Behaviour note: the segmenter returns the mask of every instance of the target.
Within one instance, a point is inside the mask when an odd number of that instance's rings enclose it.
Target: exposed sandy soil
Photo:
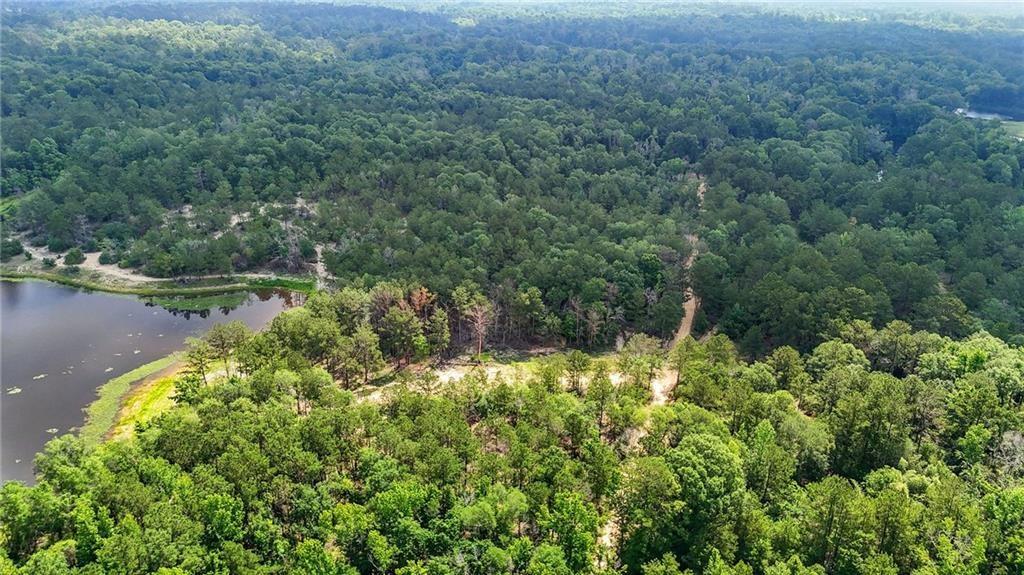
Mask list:
[[[618,521],[614,512],[610,513],[608,521],[599,526],[597,541],[598,550],[595,556],[595,566],[599,569],[606,569],[613,565],[609,565],[610,561],[614,558],[614,553],[619,535]]]
[[[141,283],[159,281],[161,279],[149,277],[128,269],[123,269],[113,264],[99,264],[99,252],[85,254],[85,261],[77,266],[81,269],[99,274],[117,284],[130,283]],[[31,254],[34,262],[41,262],[43,258],[50,258],[60,261],[62,254],[55,254],[45,247],[35,247],[28,244],[26,240],[22,238],[23,246],[26,252]]]
[[[695,315],[700,304],[699,299],[688,286],[684,294],[684,302],[683,304],[684,314],[678,329],[671,343],[672,347],[687,336],[691,334]],[[684,262],[684,266],[689,269],[698,253],[697,248],[699,239],[692,234],[687,236],[687,239],[693,248],[690,254]]]
[[[665,405],[670,398],[675,385],[676,375],[674,371],[670,369],[662,369],[651,382],[652,397],[651,402],[652,405]]]
[[[610,567],[609,561],[614,560],[616,545],[619,538],[619,530],[617,518],[611,512],[606,522],[599,527],[597,541],[598,551],[595,557],[595,566],[600,569]],[[668,403],[676,382],[676,373],[670,369],[662,369],[651,382],[651,406],[660,406]],[[701,302],[689,287],[684,294],[684,314],[677,331],[671,343],[672,347],[692,333],[694,318]],[[699,239],[696,235],[690,234],[685,237],[692,247],[691,252],[683,264],[688,270],[698,254]],[[630,434],[627,440],[631,450],[637,448],[640,440],[646,435],[647,429],[641,428]],[[707,187],[704,180],[698,176],[699,180],[697,193],[702,206]],[[613,383],[617,386],[621,384],[622,378],[620,374],[612,374]]]
[[[129,269],[125,269],[112,264],[103,264],[99,263],[100,252],[91,253],[85,254],[85,261],[78,266],[90,271],[95,271],[124,281],[133,282],[144,282],[159,281],[158,278],[154,278],[146,276]]]
[[[324,246],[320,244],[315,245],[316,261],[314,271],[317,281],[318,288],[323,288],[327,283],[331,277],[329,273],[327,272],[323,257],[323,250]]]
[[[77,266],[80,270],[94,274],[100,277],[90,279],[103,283],[120,286],[135,286],[149,283],[179,279],[195,280],[229,278],[274,279],[281,277],[276,274],[267,272],[240,272],[228,274],[212,274],[179,278],[158,278],[144,275],[135,270],[121,268],[114,264],[103,264],[99,263],[100,252],[85,253],[85,261]],[[52,258],[60,265],[64,254],[50,252],[48,248],[31,246],[21,237],[25,251],[32,255],[32,260],[14,259],[14,268],[20,271],[47,271],[42,268],[41,263],[43,258]]]
[[[440,370],[435,370],[435,373],[438,377],[440,383],[445,384],[458,380],[468,375],[481,373],[485,374],[488,380],[492,380],[500,376],[506,378],[510,378],[523,370],[512,365],[498,364],[485,364],[463,363],[457,364],[453,362],[448,364]]]
[[[684,314],[679,327],[671,343],[673,348],[680,341],[691,334],[695,316],[700,304],[699,298],[693,293],[692,289],[688,287],[684,294],[684,305],[683,303]],[[684,267],[689,269],[698,254],[699,239],[696,235],[690,234],[685,237],[692,248],[691,252],[684,263]],[[702,205],[707,183],[702,179],[700,179],[697,192],[699,199]]]

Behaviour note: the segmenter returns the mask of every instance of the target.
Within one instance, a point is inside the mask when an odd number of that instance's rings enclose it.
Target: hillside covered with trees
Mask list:
[[[176,407],[137,430],[135,439],[88,446],[72,435],[52,441],[36,461],[40,483],[31,488],[12,481],[0,488],[0,570],[28,574],[209,574],[410,575],[730,574],[1013,575],[1024,570],[1024,411],[1024,352],[984,333],[956,341],[895,322],[879,330],[855,321],[805,355],[783,346],[758,363],[742,361],[728,337],[717,335],[703,343],[687,338],[668,354],[646,336],[636,335],[617,356],[592,358],[578,351],[537,360],[528,369],[489,378],[482,370],[448,382],[407,371],[376,400],[342,389],[362,385],[363,366],[337,384],[328,369],[338,369],[309,339],[293,337],[303,322],[343,323],[301,307],[281,316],[261,335],[242,334],[234,343],[238,369],[214,385],[202,371],[185,375],[177,382]],[[668,397],[657,397],[653,379],[677,375]],[[377,340],[369,314],[351,339]],[[231,329],[218,329],[207,338],[219,347]],[[369,370],[380,368],[379,349]]]
[[[472,19],[382,8],[260,4],[117,5],[104,8],[17,4],[4,16],[2,189],[15,205],[5,207],[5,258],[20,250],[18,241],[44,244],[59,252],[75,247],[154,276],[175,277],[264,269],[302,274],[319,262],[342,286],[392,280],[425,285],[448,303],[459,285],[481,290],[508,324],[530,323],[517,342],[564,340],[574,346],[607,347],[623,329],[668,337],[677,323],[687,280],[704,302],[700,331],[716,326],[754,355],[785,344],[808,352],[836,322],[904,320],[919,328],[961,337],[981,327],[1014,342],[1024,331],[1023,144],[997,125],[956,116],[953,110],[977,105],[1024,117],[1022,40],[1009,19],[1002,29],[937,29],[876,18],[829,21],[755,11],[669,10],[610,18],[497,13]],[[704,244],[690,278],[680,268],[693,248],[686,235],[695,233]],[[703,211],[695,194],[699,175],[710,187]]]
[[[0,485],[0,575],[1021,575],[1024,561],[1024,143],[997,120],[971,119],[957,109],[976,109],[1024,119],[1024,18],[920,17],[893,12],[787,13],[755,7],[474,5],[391,8],[318,4],[184,3],[130,4],[5,3],[2,19],[0,258],[8,265],[35,265],[31,251],[62,255],[60,272],[73,277],[88,259],[178,281],[230,273],[317,274],[320,288],[258,332],[232,321],[190,340],[167,407],[119,439],[93,444],[71,434],[55,438],[36,459],[37,483]]]

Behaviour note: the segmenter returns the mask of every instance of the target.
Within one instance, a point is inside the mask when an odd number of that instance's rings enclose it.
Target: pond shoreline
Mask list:
[[[298,278],[281,277],[269,278],[237,278],[233,276],[222,276],[231,283],[197,286],[167,286],[157,287],[145,284],[131,284],[123,285],[92,278],[84,278],[58,272],[13,270],[6,267],[0,267],[0,280],[33,280],[49,282],[90,291],[146,297],[184,297],[218,295],[236,292],[251,292],[262,289],[279,289],[308,294],[316,290],[315,281]],[[167,278],[168,282],[183,281],[188,278]]]
[[[120,395],[117,409],[111,425],[105,432],[100,440],[102,442],[116,441],[132,436],[138,423],[144,423],[154,418],[173,406],[174,384],[175,379],[187,370],[188,366],[180,352],[172,355],[173,361],[165,367],[132,382],[126,391]]]
[[[0,283],[3,287],[3,374],[4,386],[3,411],[1,483],[12,479],[32,483],[32,459],[58,433],[74,433],[95,444],[111,436],[111,429],[134,429],[134,422],[147,420],[166,406],[173,391],[173,368],[183,368],[184,339],[201,334],[218,322],[237,319],[259,330],[280,312],[303,301],[294,285],[272,290],[263,282],[231,285],[225,295],[223,285],[143,291],[127,287],[102,285],[97,289],[69,278],[0,269]],[[202,312],[188,306],[213,305]],[[158,374],[158,379],[147,389],[144,384]],[[163,302],[147,294],[166,296]]]
[[[180,298],[186,302],[190,299],[201,300],[208,297],[236,294],[242,297],[260,290],[274,289],[309,294],[316,289],[316,282],[298,278],[239,278],[224,276],[228,283],[216,285],[186,286],[156,286],[149,282],[143,283],[121,284],[94,277],[84,278],[58,272],[12,270],[5,266],[0,266],[0,281],[36,281],[57,284],[89,292],[98,292],[137,297],[145,301],[153,301],[157,298],[164,298],[165,302],[155,302],[168,309],[174,309],[166,304]],[[123,427],[124,409],[127,400],[146,386],[157,380],[172,377],[185,368],[181,350],[159,359],[141,365],[108,380],[96,389],[96,398],[82,409],[86,416],[82,425],[75,433],[88,444],[95,444],[112,439],[118,427]],[[144,401],[153,401],[161,398],[144,398]],[[181,281],[172,278],[164,281]]]
[[[167,356],[142,365],[109,380],[98,387],[96,391],[96,399],[84,408],[85,418],[83,425],[77,430],[77,434],[87,445],[94,445],[106,440],[117,425],[126,398],[145,381],[161,374],[169,376],[181,369],[183,365],[181,352],[175,352]]]

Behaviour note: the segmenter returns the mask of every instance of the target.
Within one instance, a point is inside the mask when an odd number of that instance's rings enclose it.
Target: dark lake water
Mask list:
[[[95,399],[97,388],[110,379],[183,348],[185,337],[201,334],[217,323],[237,319],[259,329],[292,303],[287,292],[267,292],[251,295],[235,309],[215,309],[203,314],[173,313],[161,307],[151,306],[134,297],[83,291],[56,284],[32,281],[22,282],[0,281],[0,450],[0,482],[11,480],[31,481],[33,456],[53,437],[69,432],[84,423],[83,409]]]

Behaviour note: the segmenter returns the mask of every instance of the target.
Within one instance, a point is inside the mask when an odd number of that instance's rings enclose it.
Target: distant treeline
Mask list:
[[[76,246],[151,275],[173,277],[258,269],[309,272],[318,254],[340,285],[371,287],[382,280],[426,286],[450,308],[456,288],[478,289],[510,323],[523,305],[543,317],[506,344],[545,340],[605,348],[623,331],[669,337],[678,323],[688,281],[705,303],[696,324],[702,332],[716,327],[754,356],[787,343],[807,352],[841,322],[906,320],[918,328],[960,337],[981,328],[1018,343],[1024,330],[1024,145],[993,124],[956,117],[952,110],[972,105],[1020,115],[1021,35],[998,30],[939,30],[878,18],[832,22],[779,14],[717,11],[604,18],[492,16],[461,26],[441,14],[371,7],[221,3],[122,5],[71,9],[21,4],[3,19],[2,183],[7,202],[4,228],[59,252]],[[683,271],[692,232],[705,244],[690,275]],[[698,207],[696,174],[710,185],[703,211]],[[10,236],[2,244],[4,258],[18,252]]]

